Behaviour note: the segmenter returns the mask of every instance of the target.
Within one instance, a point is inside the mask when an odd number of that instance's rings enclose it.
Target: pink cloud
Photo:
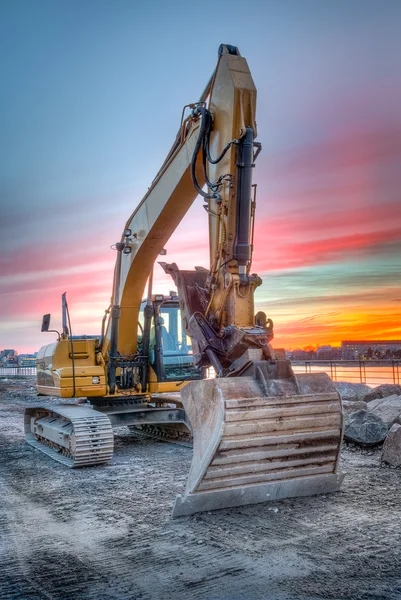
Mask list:
[[[98,243],[82,242],[78,236],[75,240],[69,242],[43,243],[37,244],[32,247],[24,246],[14,252],[0,255],[0,270],[3,277],[35,272],[40,277],[50,271],[56,271],[90,264],[113,260],[114,258],[112,250],[106,247],[99,247]]]
[[[393,243],[401,245],[401,221],[396,212],[397,207],[387,204],[382,207],[374,207],[362,213],[351,207],[348,211],[338,212],[334,209],[332,213],[324,215],[300,213],[290,213],[285,217],[279,216],[257,222],[255,226],[255,246],[253,270],[261,271],[278,270],[352,259],[356,256],[367,256],[375,249],[379,250]]]
[[[399,216],[399,205],[395,202],[384,202],[380,204],[367,204],[362,208],[349,203],[343,207],[341,203],[332,202],[322,205],[320,209],[300,208],[290,210],[286,213],[276,214],[269,218],[265,216],[256,219],[255,228],[256,235],[266,237],[266,228],[274,237],[283,239],[304,237],[308,239],[313,237],[348,231],[359,232],[381,229],[391,229],[398,221],[401,225],[401,213]]]
[[[398,128],[372,131],[368,122],[364,131],[343,132],[339,135],[334,131],[331,139],[297,149],[278,156],[273,156],[275,176],[284,177],[307,173],[317,175],[329,171],[334,171],[349,168],[360,169],[367,174],[373,170],[377,172],[384,163],[401,156],[401,132]]]

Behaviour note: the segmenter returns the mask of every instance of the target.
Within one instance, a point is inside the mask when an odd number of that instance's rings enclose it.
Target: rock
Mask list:
[[[343,414],[347,417],[349,414],[359,410],[367,410],[368,406],[366,402],[359,400],[343,400],[342,402],[342,406]]]
[[[384,441],[388,433],[388,427],[378,416],[367,410],[359,410],[352,413],[348,416],[344,431],[344,438],[349,441],[356,443],[363,446],[372,446]]]
[[[360,383],[338,382],[333,382],[343,401],[354,401],[363,400],[366,395],[372,391],[372,388],[365,384]]]
[[[401,395],[401,385],[397,384],[383,384],[376,387],[368,393],[367,393],[363,399],[366,403],[376,399],[381,398],[387,397],[391,395]]]
[[[394,467],[401,467],[401,424],[395,424],[391,427],[383,446],[381,458],[383,462],[387,463]]]
[[[386,424],[389,429],[393,424],[399,420],[401,413],[401,395],[394,394],[383,398],[379,398],[370,401],[367,405],[368,410],[374,414],[382,419]]]

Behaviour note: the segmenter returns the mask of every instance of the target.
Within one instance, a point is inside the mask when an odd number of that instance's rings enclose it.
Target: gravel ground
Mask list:
[[[341,468],[348,474],[339,493],[217,511],[171,520],[172,501],[184,488],[191,457],[191,448],[140,437],[123,428],[116,430],[116,449],[111,465],[71,470],[27,445],[23,437],[23,408],[38,401],[31,380],[0,381],[0,600],[106,600],[113,599],[152,600],[164,599],[223,600],[297,600],[346,599],[359,600],[401,599],[401,508],[400,504],[401,470],[380,467],[380,451],[363,452],[359,449],[343,447]]]

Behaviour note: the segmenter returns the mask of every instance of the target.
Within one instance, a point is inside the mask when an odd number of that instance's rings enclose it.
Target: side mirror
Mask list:
[[[49,332],[51,314],[45,314],[42,319],[41,332]]]

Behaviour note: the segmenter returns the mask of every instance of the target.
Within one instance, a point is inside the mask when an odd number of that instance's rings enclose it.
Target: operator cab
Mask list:
[[[182,325],[182,319],[178,296],[171,293],[170,296],[152,295],[152,313],[149,320],[145,319],[147,300],[142,300],[139,316],[139,327],[138,338],[140,350],[146,327],[149,327],[149,362],[156,374],[158,381],[178,381],[200,379],[204,377],[203,368],[194,366],[194,361],[191,340],[186,334]]]

